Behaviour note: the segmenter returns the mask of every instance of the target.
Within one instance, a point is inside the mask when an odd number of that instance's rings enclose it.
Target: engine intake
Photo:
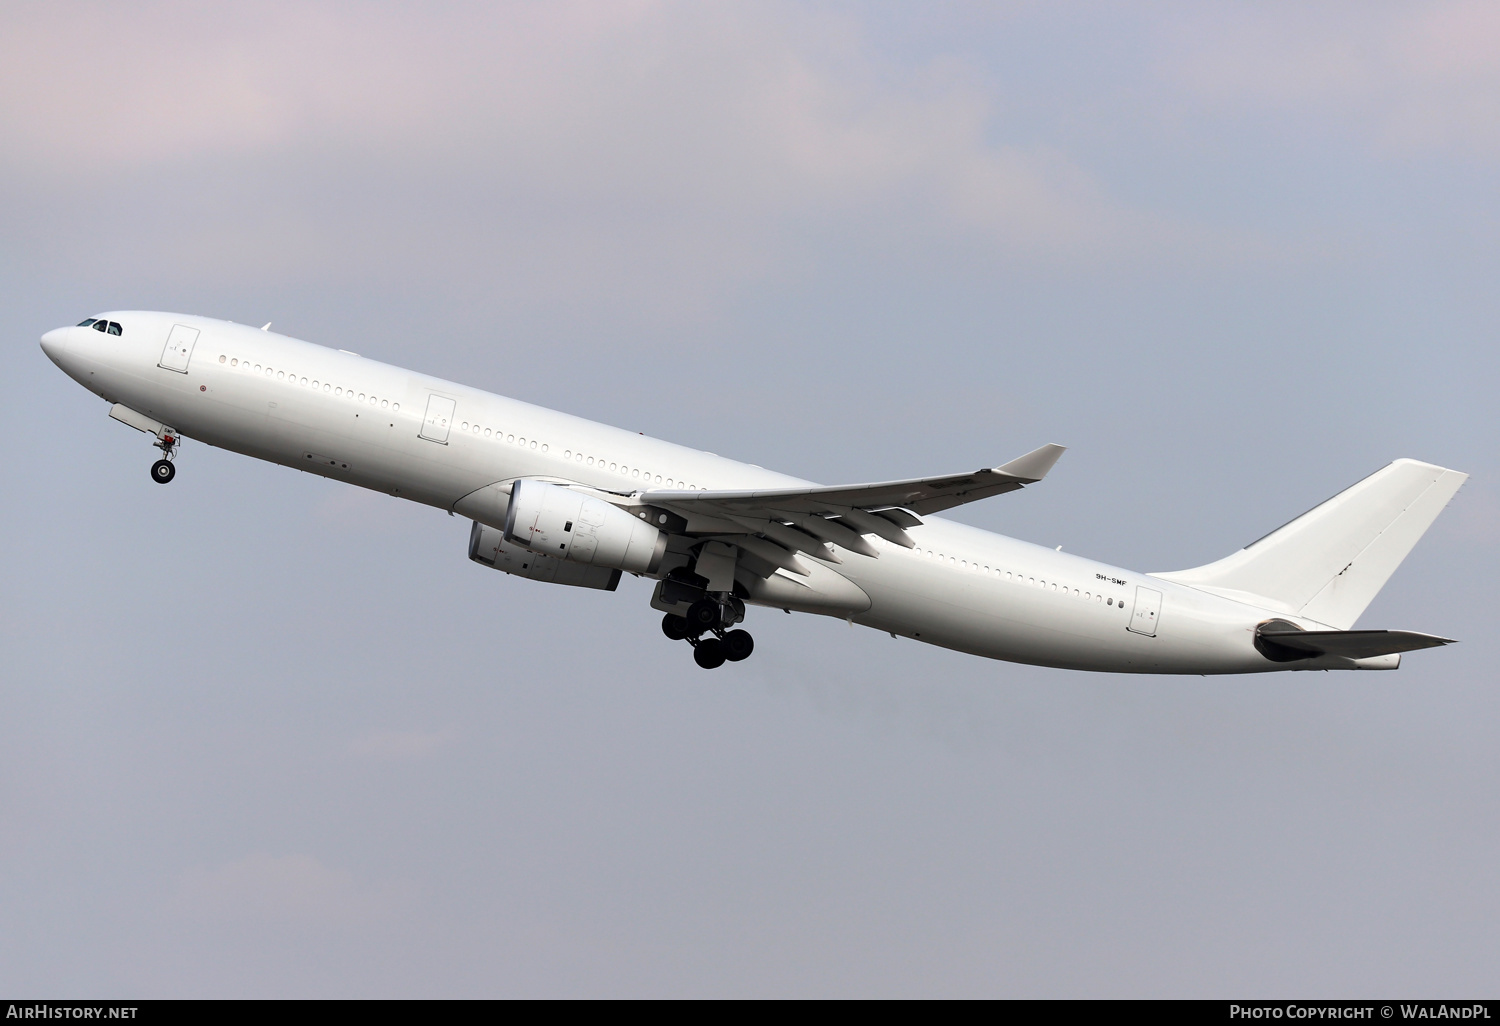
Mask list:
[[[504,539],[536,553],[564,561],[643,574],[655,573],[666,551],[667,534],[607,502],[570,489],[543,482],[525,479],[514,482],[505,521]]]

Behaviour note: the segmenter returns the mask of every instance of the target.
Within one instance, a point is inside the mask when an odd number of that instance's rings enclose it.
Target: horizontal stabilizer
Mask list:
[[[1263,646],[1274,650],[1291,650],[1284,653],[1287,659],[1306,658],[1325,655],[1357,659],[1393,654],[1452,644],[1454,640],[1417,632],[1380,630],[1322,631],[1302,631],[1294,629],[1263,629],[1256,634]]]

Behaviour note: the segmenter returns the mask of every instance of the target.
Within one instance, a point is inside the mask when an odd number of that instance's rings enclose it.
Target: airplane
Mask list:
[[[116,311],[44,333],[41,349],[65,373],[110,404],[109,417],[154,437],[153,481],[171,483],[183,437],[444,510],[472,521],[467,555],[479,564],[536,582],[613,591],[625,572],[655,582],[651,600],[669,640],[688,642],[697,665],[709,670],[750,656],[755,642],[741,624],[749,606],[825,615],[931,645],[1016,663],[1092,671],[1207,675],[1287,670],[1396,669],[1402,653],[1449,644],[1450,639],[1412,631],[1352,629],[1356,620],[1467,478],[1466,473],[1400,458],[1253,543],[1205,566],[1169,572],[1139,573],[935,517],[935,513],[1041,482],[1065,450],[1051,443],[1006,463],[965,473],[839,486],[821,485],[312,343],[229,321],[166,312]]]

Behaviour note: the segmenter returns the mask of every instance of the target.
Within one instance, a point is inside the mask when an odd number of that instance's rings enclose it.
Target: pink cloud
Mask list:
[[[1193,101],[1212,110],[1272,110],[1360,127],[1376,145],[1399,151],[1452,150],[1493,155],[1500,151],[1500,7],[1470,0],[1411,6],[1302,7],[1297,5],[1200,8],[1163,29],[1160,68],[1164,77]]]
[[[1130,229],[1137,221],[1063,154],[996,146],[985,137],[992,102],[960,72],[924,70],[924,81],[888,83],[845,23],[778,6],[577,2],[396,8],[385,5],[269,4],[243,8],[34,5],[17,11],[0,43],[0,129],[11,143],[0,162],[50,175],[91,179],[145,169],[167,175],[202,161],[333,152],[370,173],[464,176],[486,173],[496,193],[565,197],[573,204],[646,206],[667,220],[693,218],[693,235],[739,239],[738,274],[770,259],[763,249],[767,221],[901,204],[1007,246],[1069,251]],[[237,252],[278,254],[289,247],[326,260],[325,240],[295,223],[277,223]],[[704,220],[724,226],[705,234]]]

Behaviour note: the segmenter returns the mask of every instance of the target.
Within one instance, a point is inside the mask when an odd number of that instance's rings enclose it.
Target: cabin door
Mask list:
[[[420,437],[443,444],[447,444],[457,403],[452,399],[432,393],[429,399]]]
[[[1128,627],[1130,631],[1149,636],[1156,636],[1162,598],[1162,594],[1154,590],[1138,586],[1136,590],[1135,606]]]
[[[159,365],[162,368],[186,374],[191,354],[199,335],[198,329],[178,324],[171,328]]]

